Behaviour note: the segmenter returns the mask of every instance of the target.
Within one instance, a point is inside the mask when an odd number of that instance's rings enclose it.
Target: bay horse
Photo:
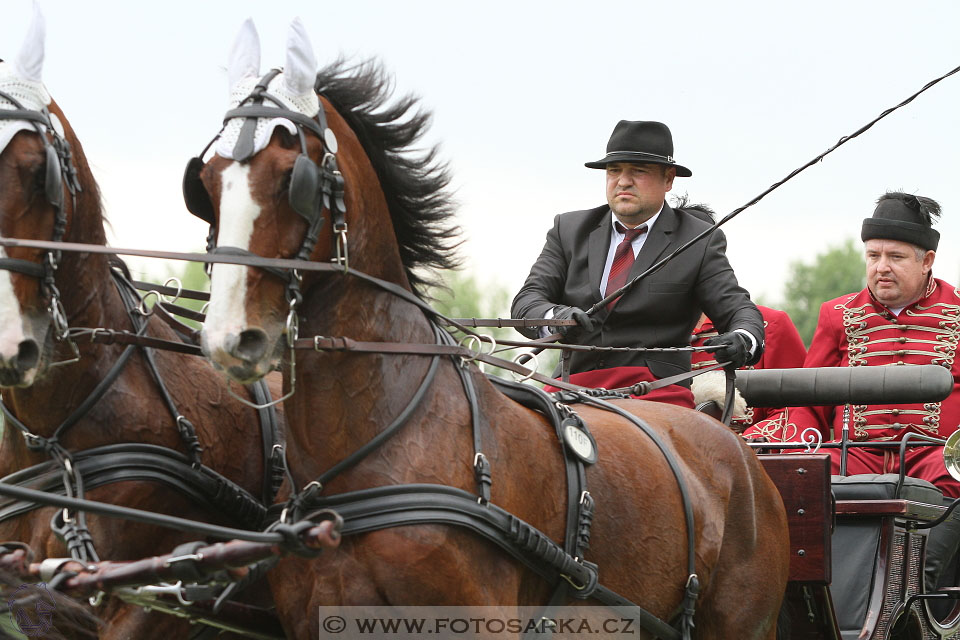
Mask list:
[[[68,329],[82,327],[125,330],[176,341],[178,335],[155,314],[146,317],[135,309],[140,302],[121,269],[108,256],[14,248],[0,255],[0,383],[5,416],[0,455],[0,475],[42,480],[29,470],[48,463],[46,476],[71,475],[72,490],[85,482],[87,498],[201,520],[238,524],[245,509],[250,521],[241,525],[257,528],[256,515],[271,500],[264,475],[271,470],[261,451],[261,430],[271,426],[227,392],[226,383],[204,358],[127,346],[77,342],[72,353]],[[104,221],[99,191],[78,138],[59,106],[51,99],[41,79],[45,32],[43,17],[37,11],[23,46],[15,61],[0,63],[0,234],[6,237],[105,244]],[[115,519],[62,512],[48,508],[29,511],[7,500],[0,504],[0,539],[25,542],[42,558],[68,557],[68,548],[51,532],[51,515],[59,515],[73,554],[88,560],[132,560],[168,552],[199,536]],[[95,611],[103,621],[102,638],[201,637],[188,620],[145,610],[110,597]],[[215,473],[199,472],[197,462]],[[221,492],[217,499],[207,489]]]
[[[569,489],[562,444],[548,418],[508,398],[472,365],[463,367],[458,359],[409,354],[413,347],[438,343],[438,331],[415,297],[430,277],[425,269],[453,267],[455,238],[447,172],[433,151],[414,151],[429,118],[412,97],[390,104],[391,87],[379,64],[369,62],[350,68],[341,61],[319,72],[303,25],[297,20],[290,26],[285,68],[259,76],[259,39],[251,22],[245,23],[234,45],[228,70],[233,98],[211,160],[191,159],[183,180],[187,207],[215,228],[216,252],[272,259],[308,258],[336,269],[296,273],[228,264],[213,266],[211,300],[201,342],[205,353],[233,379],[246,383],[282,365],[285,375],[288,463],[296,493],[287,508],[322,497],[345,514],[345,534],[352,530],[347,495],[383,495],[383,486],[444,486],[499,514],[502,509],[547,535],[537,545],[565,544]],[[786,518],[779,494],[741,438],[704,414],[660,403],[623,399],[611,403],[651,426],[686,481],[695,522],[695,569],[701,586],[693,635],[700,639],[771,638],[786,583],[788,563]],[[545,606],[555,587],[491,540],[465,528],[432,521],[423,525],[400,522],[347,535],[338,549],[316,561],[284,560],[268,574],[278,611],[288,636],[303,639],[319,636],[317,606],[380,605]],[[586,487],[596,504],[585,562],[596,563],[601,584],[666,621],[681,604],[688,578],[684,505],[673,472],[651,437],[621,416],[592,406],[575,406],[595,439],[598,461],[586,468]],[[364,353],[289,349],[296,332],[324,341],[384,344]]]

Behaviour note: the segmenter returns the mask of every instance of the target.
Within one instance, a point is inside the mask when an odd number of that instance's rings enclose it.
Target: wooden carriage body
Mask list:
[[[928,483],[907,478],[902,490],[897,489],[898,476],[830,476],[830,456],[823,454],[760,454],[761,462],[783,496],[790,529],[790,579],[784,601],[792,640],[936,640],[960,637],[960,608],[941,615],[939,622],[930,607],[931,601],[915,597],[924,594],[923,570],[928,530],[915,528],[917,524],[936,520],[944,511],[937,497],[939,492]]]

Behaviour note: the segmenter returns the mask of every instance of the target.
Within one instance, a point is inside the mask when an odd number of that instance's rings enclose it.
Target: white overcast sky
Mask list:
[[[452,167],[468,271],[484,282],[495,282],[515,291],[522,283],[557,212],[596,206],[604,202],[602,172],[583,168],[583,162],[602,156],[609,133],[619,119],[661,120],[673,129],[677,161],[694,170],[694,177],[675,181],[675,191],[727,213],[942,73],[960,65],[960,3],[951,1],[665,2],[499,2],[327,0],[113,2],[41,0],[48,24],[44,81],[77,132],[103,192],[115,246],[189,251],[203,249],[205,226],[187,214],[179,191],[183,166],[216,132],[227,102],[225,67],[228,50],[243,19],[253,17],[261,36],[263,69],[282,64],[287,25],[295,15],[304,21],[321,65],[343,54],[357,58],[377,56],[395,76],[398,92],[415,92],[435,115],[430,135]],[[960,74],[947,79],[728,223],[729,256],[742,283],[754,293],[776,302],[790,261],[809,257],[847,238],[858,238],[860,225],[884,190],[899,189],[939,199],[944,209],[936,275],[956,284],[960,277]],[[4,18],[0,23],[0,57],[11,60],[19,49],[31,13],[29,0],[4,0]]]

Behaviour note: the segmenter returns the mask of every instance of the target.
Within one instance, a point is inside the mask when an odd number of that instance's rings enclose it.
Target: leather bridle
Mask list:
[[[259,80],[251,93],[225,114],[222,128],[204,148],[200,155],[189,160],[183,177],[183,192],[186,205],[190,212],[210,225],[207,240],[207,252],[213,254],[257,257],[251,251],[240,247],[216,246],[217,224],[212,201],[199,175],[204,165],[203,157],[233,119],[244,119],[241,131],[233,152],[233,160],[243,163],[255,154],[254,135],[258,118],[284,118],[295,124],[300,145],[300,152],[291,171],[288,199],[291,208],[307,221],[308,227],[296,256],[297,260],[309,261],[325,221],[323,210],[328,211],[333,224],[335,261],[345,272],[349,270],[349,258],[343,176],[339,170],[336,156],[338,145],[335,134],[328,126],[322,103],[314,118],[288,108],[278,97],[267,91],[272,80],[281,73],[281,69],[272,69]],[[296,269],[287,270],[261,266],[262,270],[286,282],[285,297],[289,308],[285,325],[291,372],[290,392],[272,402],[281,402],[295,393],[295,355],[294,346],[299,330],[299,308],[302,302],[302,274]],[[321,140],[323,154],[319,166],[308,156],[307,131]],[[258,409],[263,408],[235,395],[239,400]]]
[[[82,190],[72,159],[72,154],[69,143],[54,127],[49,109],[44,108],[38,111],[26,108],[11,95],[0,90],[0,98],[11,103],[16,109],[0,109],[0,120],[17,120],[30,122],[43,143],[45,151],[45,198],[55,209],[55,219],[51,241],[60,242],[64,238],[67,222],[67,214],[64,204],[63,186],[65,182],[70,195],[71,211],[77,211],[77,193]],[[47,310],[52,320],[57,339],[62,339],[67,335],[68,324],[58,288],[55,283],[55,275],[61,256],[60,250],[46,250],[40,263],[6,257],[0,258],[0,269],[26,275],[40,281],[43,294],[48,303]]]

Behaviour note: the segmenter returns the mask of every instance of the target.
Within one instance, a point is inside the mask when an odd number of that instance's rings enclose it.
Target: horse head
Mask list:
[[[71,231],[71,218],[76,207],[79,187],[74,161],[81,152],[68,122],[45,88],[41,78],[44,54],[45,22],[35,4],[33,20],[18,56],[13,62],[0,62],[0,235],[10,238],[59,241],[65,239]],[[68,325],[54,277],[61,257],[58,252],[13,247],[0,250],[0,387],[30,386],[50,363],[55,339],[63,338]]]
[[[228,69],[231,97],[223,128],[198,158],[191,159],[184,177],[184,193],[188,209],[211,225],[207,250],[217,253],[335,263],[338,268],[322,273],[217,264],[211,270],[211,299],[201,341],[206,355],[233,379],[247,383],[278,367],[289,339],[295,337],[302,302],[320,282],[328,304],[350,284],[341,274],[356,269],[410,289],[424,281],[418,266],[449,266],[448,248],[435,248],[455,233],[442,225],[452,212],[443,190],[447,182],[445,169],[435,166],[433,153],[411,159],[402,155],[423,131],[429,116],[410,112],[416,101],[410,98],[383,110],[391,87],[379,67],[368,64],[349,69],[354,75],[345,74],[340,62],[318,73],[312,48],[301,21],[294,20],[288,32],[285,67],[261,75],[259,38],[251,21],[244,23],[232,49]],[[202,157],[212,145],[216,153],[205,164]]]
[[[323,224],[320,208],[320,166],[334,136],[323,142],[323,112],[313,87],[317,65],[300,20],[291,24],[285,70],[259,75],[259,38],[251,20],[245,22],[233,45],[228,72],[232,98],[224,126],[213,142],[216,154],[205,166],[199,157],[190,161],[184,180],[184,193],[188,209],[211,225],[208,250],[221,253],[253,254],[263,257],[325,259],[322,248],[330,245],[332,226]],[[215,264],[211,271],[211,299],[202,335],[204,353],[233,378],[246,382],[259,378],[275,367],[281,357],[284,335],[293,330],[295,298],[291,297],[296,275],[280,271],[266,271],[235,265]]]

